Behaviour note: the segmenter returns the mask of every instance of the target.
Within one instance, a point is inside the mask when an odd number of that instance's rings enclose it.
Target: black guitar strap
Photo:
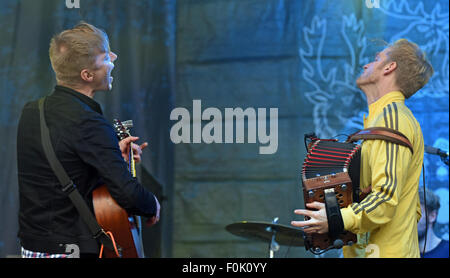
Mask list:
[[[51,168],[62,186],[62,190],[70,199],[78,211],[81,217],[93,235],[94,238],[96,239],[107,248],[114,251],[114,245],[112,240],[105,232],[98,223],[95,217],[76,187],[76,186],[67,174],[60,162],[57,158],[51,143],[49,131],[46,122],[44,109],[45,97],[39,100],[40,120],[41,139],[44,151]],[[121,255],[121,249],[118,245],[119,255]]]

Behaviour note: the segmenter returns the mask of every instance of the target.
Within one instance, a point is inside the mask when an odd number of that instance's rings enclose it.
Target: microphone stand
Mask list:
[[[425,152],[429,154],[436,155],[437,155],[440,157],[442,162],[448,166],[449,164],[449,155],[448,151],[446,152],[438,148],[433,147],[426,145],[425,146]]]
[[[266,228],[266,231],[272,233],[272,236],[271,241],[269,244],[269,258],[274,258],[274,252],[278,251],[279,249],[279,245],[276,241],[276,229],[270,226]],[[277,224],[279,218],[277,217],[275,217],[272,222],[272,224]]]
[[[449,156],[440,156],[442,161],[448,166],[449,166]]]

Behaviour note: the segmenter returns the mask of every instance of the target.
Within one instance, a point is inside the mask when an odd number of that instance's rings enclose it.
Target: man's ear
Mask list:
[[[84,69],[80,72],[80,76],[82,80],[88,82],[92,82],[94,77],[94,74],[90,72],[86,69]]]
[[[384,72],[383,70],[384,75],[387,75],[393,72],[397,67],[397,63],[393,61],[392,62],[388,62],[384,67]]]

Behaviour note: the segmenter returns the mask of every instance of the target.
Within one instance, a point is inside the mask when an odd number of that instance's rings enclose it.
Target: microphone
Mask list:
[[[449,156],[449,153],[442,150],[438,148],[430,147],[432,146],[425,145],[425,152],[429,154],[438,155],[444,158]]]

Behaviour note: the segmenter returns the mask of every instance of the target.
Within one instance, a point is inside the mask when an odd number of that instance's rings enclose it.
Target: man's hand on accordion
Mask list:
[[[307,203],[305,207],[312,209],[316,210],[300,209],[293,210],[295,214],[306,216],[310,218],[309,220],[301,221],[291,221],[291,225],[303,228],[305,233],[320,233],[318,234],[328,233],[328,223],[325,205],[324,203],[316,202],[311,203]]]

